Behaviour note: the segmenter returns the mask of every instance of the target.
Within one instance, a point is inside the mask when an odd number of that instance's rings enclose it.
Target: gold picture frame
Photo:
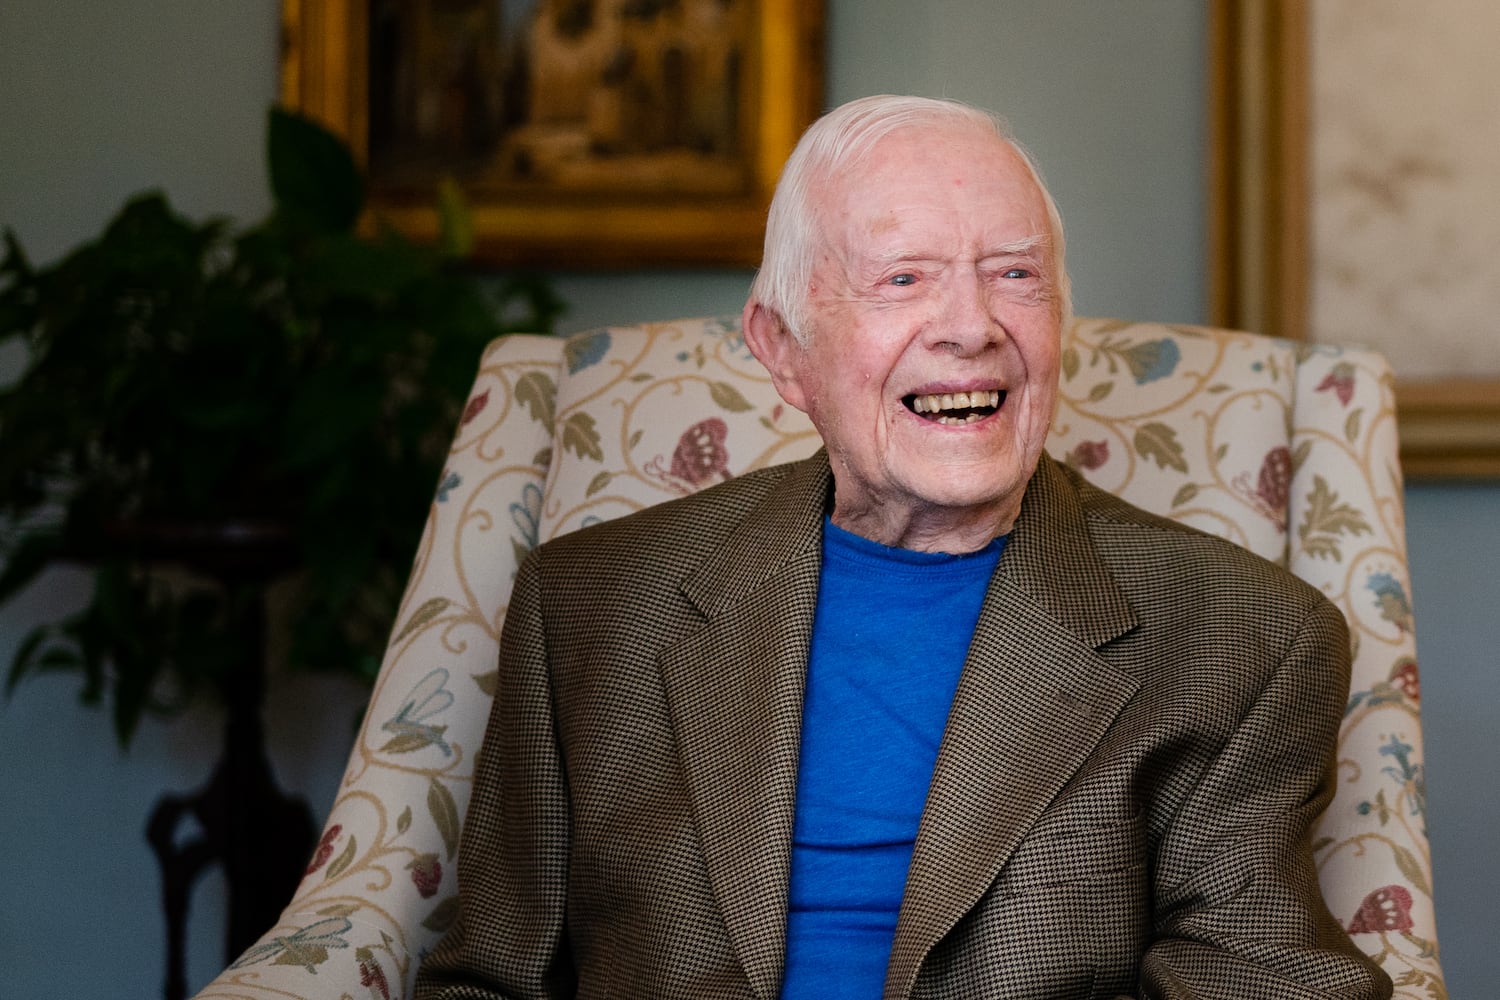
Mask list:
[[[1315,274],[1310,243],[1309,118],[1312,52],[1307,0],[1214,0],[1210,7],[1209,54],[1211,104],[1209,158],[1210,323],[1296,339],[1309,338],[1309,282]],[[1409,479],[1500,478],[1500,375],[1416,380],[1398,375],[1396,393],[1403,468]]]
[[[371,211],[418,240],[438,235],[437,181],[457,172],[474,230],[476,263],[505,267],[584,269],[652,265],[756,265],[760,258],[766,209],[781,167],[803,130],[822,111],[823,7],[821,0],[683,0],[672,4],[627,0],[574,3],[426,0],[380,5],[362,0],[283,0],[280,91],[283,104],[321,121],[346,138],[369,173]]]

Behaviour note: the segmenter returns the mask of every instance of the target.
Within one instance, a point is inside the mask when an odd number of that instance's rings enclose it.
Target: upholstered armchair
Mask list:
[[[782,404],[731,320],[699,319],[593,331],[564,340],[519,336],[497,340],[486,352],[444,472],[368,711],[318,848],[279,924],[198,995],[203,998],[394,998],[408,995],[417,964],[453,918],[455,853],[496,671],[497,641],[517,563],[538,541],[692,491],[752,469],[805,456],[820,444],[804,415]],[[1337,797],[1316,831],[1315,853],[1332,913],[1390,974],[1402,998],[1444,997],[1434,928],[1417,676],[1391,375],[1382,358],[1361,350],[1313,347],[1223,330],[1081,319],[1065,338],[1061,403],[1048,450],[1100,485],[1146,508],[1232,540],[1309,580],[1342,608],[1351,626],[1355,670],[1340,741]]]

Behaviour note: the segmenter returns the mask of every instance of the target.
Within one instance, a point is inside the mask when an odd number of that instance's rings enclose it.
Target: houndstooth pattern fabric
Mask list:
[[[943,736],[897,925],[885,997],[1082,997],[1185,983],[1196,998],[1237,998],[1225,985],[1354,999],[1388,995],[1319,898],[1307,829],[1333,791],[1328,765],[1348,680],[1347,628],[1337,610],[1307,585],[1232,544],[1144,514],[1044,463],[1032,482],[985,602]],[[562,966],[579,977],[554,995],[690,998],[775,997],[781,980],[802,684],[817,592],[819,533],[832,481],[824,455],[804,463],[749,475],[695,496],[557,538],[528,559],[517,585],[491,735],[480,764],[460,861],[460,924],[418,976],[434,999],[464,996],[477,978],[497,997],[530,996]]]

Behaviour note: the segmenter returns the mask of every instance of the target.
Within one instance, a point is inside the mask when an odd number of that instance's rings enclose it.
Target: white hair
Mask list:
[[[769,209],[762,263],[750,291],[751,299],[777,314],[798,341],[806,343],[809,283],[822,230],[814,206],[814,194],[840,174],[861,162],[881,139],[901,129],[924,126],[959,126],[984,131],[1001,139],[1019,155],[1042,195],[1050,224],[1055,278],[1064,329],[1072,317],[1071,294],[1065,263],[1065,241],[1061,215],[1032,157],[1015,139],[1003,119],[983,109],[954,100],[880,94],[851,101],[821,116],[802,136],[783,169]]]

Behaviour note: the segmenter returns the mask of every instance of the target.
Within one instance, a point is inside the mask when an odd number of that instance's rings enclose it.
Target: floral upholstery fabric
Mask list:
[[[493,686],[497,642],[511,583],[521,557],[540,540],[696,490],[752,469],[807,456],[821,443],[803,414],[783,404],[744,344],[736,320],[698,319],[592,331],[569,338],[505,337],[488,348],[442,478],[371,704],[319,847],[280,923],[198,995],[202,998],[394,998],[407,996],[419,961],[453,918],[456,842]],[[1354,646],[1354,678],[1340,742],[1338,795],[1314,835],[1322,882],[1332,913],[1393,978],[1400,998],[1443,998],[1432,903],[1416,668],[1391,374],[1380,356],[1204,328],[1079,319],[1064,341],[1062,397],[1048,450],[1101,486],[1137,504],[1232,540],[1294,571],[1323,590],[1346,613]]]

